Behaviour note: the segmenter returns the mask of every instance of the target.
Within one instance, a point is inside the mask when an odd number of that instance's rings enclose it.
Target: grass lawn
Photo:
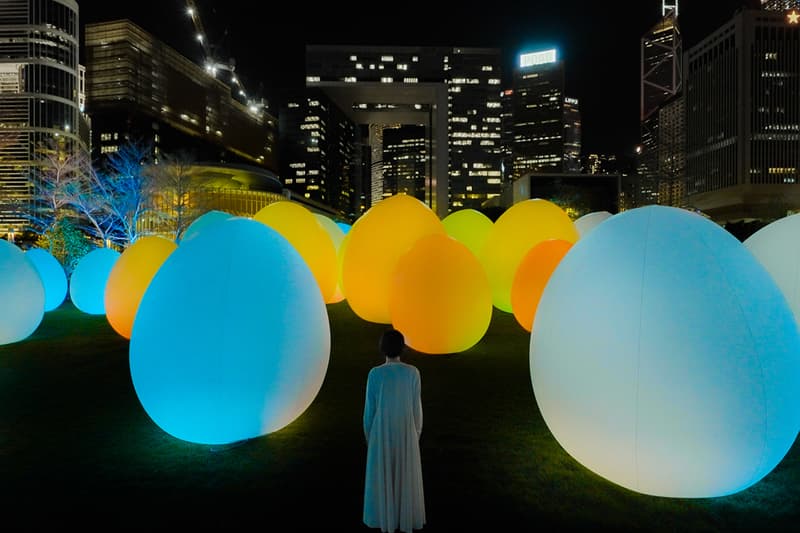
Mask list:
[[[141,407],[130,380],[127,340],[116,334],[103,316],[85,315],[68,302],[47,314],[36,332],[25,341],[0,347],[0,483],[4,486],[0,519],[8,531],[44,525],[92,525],[117,529],[165,526],[227,528],[252,526],[263,531],[371,531],[360,522],[366,447],[360,428],[367,371],[383,361],[376,349],[382,326],[358,319],[346,302],[328,305],[333,341],[329,367],[322,389],[308,410],[281,431],[231,446],[214,447],[183,442],[160,430]],[[495,310],[490,329],[478,345],[461,354],[434,356],[407,351],[403,359],[421,370],[424,424],[421,442],[427,514],[426,531],[522,531],[567,528],[656,531],[797,531],[800,517],[800,447],[798,443],[768,476],[746,491],[716,499],[678,499],[647,496],[624,489],[592,473],[569,456],[551,435],[538,410],[530,381],[528,355],[529,336],[510,314]]]

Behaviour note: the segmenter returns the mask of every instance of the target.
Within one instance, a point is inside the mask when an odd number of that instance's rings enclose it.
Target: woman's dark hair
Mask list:
[[[382,334],[379,345],[381,353],[388,357],[393,358],[399,356],[405,347],[404,335],[399,331],[395,329],[389,329]]]

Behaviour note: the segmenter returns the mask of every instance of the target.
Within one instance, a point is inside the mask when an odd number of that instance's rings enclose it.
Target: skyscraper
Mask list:
[[[441,217],[451,211],[467,207],[477,208],[500,194],[502,189],[501,152],[500,51],[495,49],[448,47],[306,46],[306,86],[322,88],[356,124],[419,125],[424,127],[428,162],[425,200]],[[381,151],[371,158],[373,179],[381,174],[380,161],[384,155]]]
[[[162,152],[188,152],[198,160],[252,165],[273,171],[277,170],[275,150],[277,121],[273,115],[261,109],[251,109],[232,97],[231,87],[130,21],[119,20],[85,25],[85,42],[87,77],[87,110],[92,120],[92,149],[95,156],[114,151],[126,139],[151,143],[156,157]]]
[[[356,185],[355,150],[355,126],[330,100],[321,90],[310,89],[302,93],[295,94],[284,102],[279,112],[279,165],[281,178],[285,187],[307,198],[330,206],[349,219],[356,217],[358,189]]]
[[[0,233],[22,231],[26,225],[25,213],[32,198],[32,183],[43,150],[56,150],[64,155],[87,149],[87,126],[81,115],[79,48],[79,8],[75,0],[3,0],[0,10],[0,74],[0,206]]]
[[[659,182],[663,177],[658,165],[659,161],[659,108],[664,102],[678,94],[681,90],[683,81],[682,64],[683,49],[682,38],[678,24],[678,1],[670,2],[662,1],[662,18],[641,38],[640,121],[641,134],[638,173],[639,180],[637,204],[642,205],[658,203]]]
[[[781,11],[746,9],[736,13],[732,19],[689,50],[686,57],[687,155],[687,194],[689,203],[721,223],[752,219],[775,219],[800,208],[800,108],[797,96],[800,92],[800,24],[794,23]]]
[[[519,59],[519,64],[513,75],[513,86],[511,96],[511,116],[513,121],[511,145],[513,157],[512,179],[518,179],[529,173],[563,173],[569,167],[572,171],[579,172],[579,148],[575,133],[579,118],[576,122],[577,100],[565,97],[565,77],[564,62],[558,59],[555,48],[537,52],[522,54]],[[568,134],[571,142],[566,142]],[[574,155],[577,147],[578,156]]]

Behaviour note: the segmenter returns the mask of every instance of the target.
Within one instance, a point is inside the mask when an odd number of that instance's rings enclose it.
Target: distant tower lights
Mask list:
[[[673,1],[666,0],[662,0],[662,17],[667,15],[671,11],[674,17],[678,17],[678,0],[671,0]]]

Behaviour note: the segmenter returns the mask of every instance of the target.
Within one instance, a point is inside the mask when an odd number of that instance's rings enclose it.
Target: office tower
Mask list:
[[[208,161],[251,165],[277,172],[275,150],[277,125],[275,117],[262,108],[251,108],[233,98],[231,87],[127,19],[85,25],[85,46],[87,77],[87,110],[92,120],[92,149],[95,156],[114,151],[125,139],[152,143],[154,156],[158,158],[161,153],[185,152],[200,161]]]
[[[24,215],[29,210],[36,171],[44,151],[56,151],[60,156],[68,156],[87,149],[87,126],[81,116],[80,100],[79,31],[79,8],[75,0],[3,0],[0,6],[0,126],[0,234],[22,233],[27,226],[27,220]]]
[[[505,187],[511,183],[513,174],[513,152],[512,147],[514,122],[512,106],[513,102],[513,89],[506,89],[501,92],[501,146],[502,154],[501,163],[502,179]]]
[[[380,140],[382,129],[369,126],[399,124],[424,127],[428,162],[425,201],[440,217],[451,211],[467,207],[477,208],[499,196],[502,190],[501,155],[500,51],[496,49],[440,47],[306,46],[306,86],[318,87],[327,93],[355,124],[368,126],[370,133],[369,139]],[[371,163],[374,184],[381,179],[383,150],[374,150]],[[375,185],[375,197],[384,189]]]
[[[394,127],[383,128],[383,197],[389,196],[400,193],[415,197],[421,200],[425,198],[425,191],[427,187],[428,161],[424,126],[412,125],[398,125]]]
[[[682,59],[683,51],[682,38],[678,23],[678,6],[676,0],[673,5],[662,1],[662,18],[641,38],[640,121],[641,134],[638,173],[640,182],[637,203],[639,205],[658,203],[659,181],[663,175],[658,166],[659,108],[665,101],[679,93],[682,86]]]
[[[563,120],[564,136],[564,160],[563,171],[569,173],[580,173],[581,169],[581,117],[579,107],[579,102],[576,98],[564,97],[564,116]]]
[[[447,51],[443,59],[448,87],[449,187],[449,201],[450,211],[467,208],[478,209],[491,203],[493,199],[499,200],[503,185],[501,168],[502,156],[501,132],[502,128],[502,109],[500,93],[501,76],[499,52],[494,49],[454,48]]]
[[[686,184],[685,180],[686,162],[686,123],[684,99],[683,94],[679,93],[662,103],[659,107],[658,113],[659,133],[657,146],[658,154],[657,160],[660,176],[658,194],[658,204],[681,207],[685,205]]]
[[[565,125],[565,77],[564,62],[558,59],[555,49],[523,54],[519,58],[519,65],[513,73],[512,111],[513,123],[512,129],[513,179],[518,179],[530,173],[561,173],[565,171],[566,152],[565,141],[566,130]]]
[[[721,223],[751,219],[774,219],[800,208],[800,110],[797,96],[800,92],[800,25],[792,22],[780,11],[745,9],[736,13],[733,18],[689,50],[686,55],[687,171],[687,201]]]
[[[355,151],[356,127],[330,100],[322,91],[310,89],[291,96],[283,103],[279,112],[279,164],[281,178],[286,188],[306,198],[330,206],[346,218],[351,219],[356,216],[358,188],[356,184]]]

